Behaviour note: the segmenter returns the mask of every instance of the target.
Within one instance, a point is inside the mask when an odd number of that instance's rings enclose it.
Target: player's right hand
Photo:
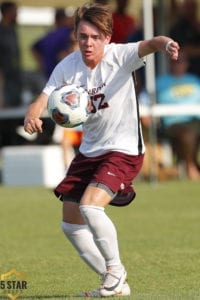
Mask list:
[[[26,118],[24,122],[24,129],[27,133],[32,134],[36,132],[41,133],[42,133],[43,129],[42,131],[42,125],[43,123],[41,119],[37,118]]]
[[[177,60],[178,59],[179,51],[180,47],[178,43],[172,40],[171,40],[167,42],[166,47],[166,52],[169,57],[173,60]]]

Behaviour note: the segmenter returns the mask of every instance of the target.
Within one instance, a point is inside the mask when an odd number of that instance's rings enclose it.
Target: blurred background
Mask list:
[[[113,207],[108,207],[108,212],[118,224],[121,243],[123,260],[127,261],[130,284],[133,288],[134,300],[166,299],[200,299],[199,272],[198,268],[200,255],[199,222],[200,201],[199,203],[200,157],[199,145],[200,137],[200,0],[95,0],[99,2],[112,4],[114,27],[112,42],[122,43],[134,42],[160,34],[168,35],[179,42],[181,46],[180,56],[177,62],[171,62],[162,54],[148,56],[146,67],[134,74],[146,149],[146,153],[143,168],[135,183],[137,197],[133,205],[119,210]],[[82,128],[66,129],[57,126],[44,114],[44,134],[30,136],[23,131],[23,120],[28,107],[42,90],[52,70],[58,61],[78,48],[73,36],[73,15],[76,7],[86,2],[85,0],[42,0],[38,1],[28,0],[0,1],[0,205],[1,209],[0,220],[1,235],[0,244],[1,254],[0,271],[0,279],[12,269],[27,275],[28,288],[22,296],[20,291],[16,290],[23,299],[72,299],[77,292],[93,288],[100,282],[72,252],[73,248],[65,243],[60,231],[60,201],[55,200],[52,190],[63,177],[80,144],[82,136]],[[5,291],[0,286],[0,299],[11,298],[10,290]],[[73,274],[78,264],[80,273]]]
[[[81,0],[51,1],[42,0],[36,3],[33,1],[18,0],[14,1],[0,1],[1,10],[0,19],[0,145],[0,161],[1,183],[6,185],[41,184],[52,186],[63,176],[80,144],[82,136],[81,127],[70,130],[58,127],[44,114],[44,132],[41,136],[36,134],[29,136],[23,131],[23,121],[28,105],[33,102],[44,86],[55,65],[64,57],[78,48],[73,35],[73,15],[76,8],[86,2]],[[139,70],[135,75],[138,100],[141,108],[141,119],[147,151],[143,168],[139,180],[152,181],[160,181],[187,178],[195,181],[200,179],[199,163],[200,113],[200,0],[171,0],[167,1],[133,0],[101,0],[93,2],[109,3],[112,7],[114,24],[112,42],[120,43],[133,42],[156,35],[168,35],[179,42],[181,46],[180,60],[172,64],[163,54],[152,56],[148,59],[146,69]],[[57,166],[52,165],[50,171],[46,156],[50,160],[57,155]],[[23,176],[24,170],[36,168],[31,176]],[[52,178],[47,178],[48,171],[53,172]],[[59,169],[57,175],[55,169]]]

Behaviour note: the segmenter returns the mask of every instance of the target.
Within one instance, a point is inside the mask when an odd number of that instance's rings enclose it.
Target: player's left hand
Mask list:
[[[166,52],[169,57],[173,60],[177,60],[178,58],[179,51],[180,47],[178,43],[172,40],[171,40],[167,42],[166,47]]]

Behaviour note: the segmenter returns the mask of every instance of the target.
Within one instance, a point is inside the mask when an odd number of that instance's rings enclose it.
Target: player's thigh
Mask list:
[[[107,205],[108,205],[112,198],[110,194],[103,188],[95,187],[97,186],[88,185],[81,199],[80,205],[88,205],[104,207]]]
[[[63,201],[63,221],[68,223],[75,224],[83,224],[85,223],[79,209],[79,203],[68,201]]]

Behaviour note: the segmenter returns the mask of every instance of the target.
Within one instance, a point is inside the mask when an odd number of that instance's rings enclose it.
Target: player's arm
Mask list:
[[[165,51],[166,53],[171,59],[176,60],[178,59],[178,52],[180,47],[179,47],[178,43],[174,41],[170,38],[166,36],[159,36],[155,37],[151,38],[153,39],[145,40],[141,41],[139,45],[138,54],[140,58],[141,58],[149,54],[154,53],[160,51]]]
[[[40,118],[40,117],[47,107],[48,95],[44,93],[41,93],[38,97],[35,102],[30,105],[27,112],[25,116],[24,123],[24,130],[30,134],[32,134],[35,132],[36,132],[42,133],[42,121]]]

